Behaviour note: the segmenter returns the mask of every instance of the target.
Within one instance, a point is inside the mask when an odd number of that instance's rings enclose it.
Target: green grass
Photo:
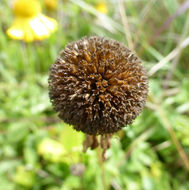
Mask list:
[[[59,1],[58,11],[50,14],[59,21],[59,30],[47,40],[27,44],[9,39],[5,32],[13,18],[9,1],[2,0],[0,4],[0,87],[0,190],[25,190],[29,189],[38,190],[80,190],[84,189],[97,190],[105,189],[142,190],[189,190],[188,176],[189,134],[189,63],[189,48],[187,43],[185,48],[179,50],[177,55],[168,61],[155,73],[149,77],[149,95],[146,108],[133,124],[114,136],[112,140],[112,146],[107,152],[107,161],[103,164],[99,163],[97,151],[82,152],[82,143],[83,135],[69,130],[53,110],[48,97],[48,79],[49,67],[56,59],[60,50],[64,48],[67,43],[85,36],[98,35],[115,39],[127,44],[124,32],[124,27],[120,14],[117,0],[106,2],[109,10],[107,15],[99,15],[95,8],[97,1],[72,0],[65,2]],[[176,12],[184,1],[178,0],[137,0],[133,1],[129,0],[124,2],[133,44],[135,44],[135,51],[143,61],[144,65],[148,71],[165,58],[184,40],[189,36],[189,17],[187,11],[176,17],[158,36],[154,35],[167,19]],[[43,151],[39,153],[39,145],[43,139],[53,139],[56,143],[54,154],[48,153],[49,144],[44,145]],[[74,176],[69,168],[77,162],[77,167],[85,166],[85,172],[80,176]],[[62,147],[66,153],[62,157],[57,147]],[[152,38],[154,43],[149,43]],[[177,63],[173,68],[175,60]],[[73,148],[77,149],[74,153]]]

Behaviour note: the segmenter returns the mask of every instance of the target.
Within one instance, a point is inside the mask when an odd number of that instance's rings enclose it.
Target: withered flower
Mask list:
[[[146,73],[141,63],[140,59],[121,43],[116,41],[104,38],[104,37],[93,36],[89,38],[85,37],[80,40],[68,44],[60,54],[55,63],[51,65],[49,80],[49,91],[50,99],[54,107],[55,111],[59,113],[59,117],[67,123],[72,125],[77,130],[86,133],[87,135],[84,145],[85,150],[89,147],[96,148],[98,145],[97,135],[101,135],[101,139],[100,146],[106,150],[109,146],[109,139],[112,133],[116,132],[126,125],[131,124],[136,117],[142,110],[145,104],[148,92],[148,81]]]

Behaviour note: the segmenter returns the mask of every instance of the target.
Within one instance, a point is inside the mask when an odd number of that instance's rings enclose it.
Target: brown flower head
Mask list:
[[[121,43],[101,37],[95,36],[87,38],[85,37],[80,40],[68,44],[60,54],[55,63],[51,65],[49,80],[49,84],[50,98],[56,112],[59,112],[59,117],[67,123],[73,125],[75,129],[90,135],[97,135],[110,134],[116,132],[128,124],[131,124],[138,114],[142,111],[147,97],[148,89],[148,82],[145,70],[142,67],[140,59]]]

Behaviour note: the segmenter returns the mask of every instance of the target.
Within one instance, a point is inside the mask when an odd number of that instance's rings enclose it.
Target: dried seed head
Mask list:
[[[55,63],[51,65],[49,80],[49,92],[51,101],[54,107],[55,111],[59,113],[59,117],[69,124],[73,125],[76,130],[92,135],[107,134],[116,132],[126,125],[131,123],[142,110],[146,101],[148,90],[148,82],[145,70],[144,70],[138,57],[122,44],[116,41],[103,38],[102,37],[93,36],[88,38],[83,38],[75,42],[68,44],[64,50],[60,54]]]

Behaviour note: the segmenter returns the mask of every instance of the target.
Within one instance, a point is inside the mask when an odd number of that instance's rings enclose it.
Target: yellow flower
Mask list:
[[[56,10],[57,6],[57,0],[44,0],[45,5],[48,10],[52,10],[50,11]]]
[[[65,154],[66,154],[66,152],[62,144],[57,141],[50,138],[46,138],[42,139],[42,140],[38,146],[38,153],[41,155],[47,160],[54,162],[60,162]]]
[[[11,27],[7,30],[7,34],[10,38],[18,40],[25,40],[23,41],[30,42],[36,40],[42,40],[49,37],[51,33],[53,33],[57,28],[57,24],[56,20],[53,19],[46,16],[41,13],[41,7],[38,1],[36,0],[15,0],[15,1],[13,5],[13,10],[15,17],[14,21]]]
[[[108,11],[108,9],[105,3],[103,2],[101,2],[97,4],[96,9],[101,13],[106,14]]]

